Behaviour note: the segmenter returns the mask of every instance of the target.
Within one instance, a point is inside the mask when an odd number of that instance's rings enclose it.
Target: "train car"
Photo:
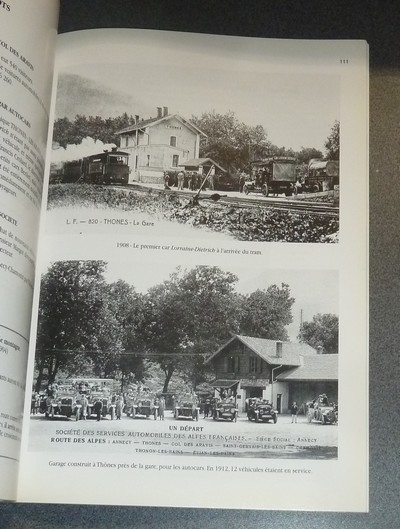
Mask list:
[[[129,174],[130,170],[128,165],[129,153],[118,151],[116,147],[111,150],[88,156],[78,160],[64,162],[61,172],[60,178],[62,183],[73,183],[77,182],[94,184],[111,185],[116,184],[127,185],[129,180]]]
[[[61,172],[61,183],[72,183],[76,182],[81,178],[82,174],[82,166],[83,160],[76,160],[64,162]]]

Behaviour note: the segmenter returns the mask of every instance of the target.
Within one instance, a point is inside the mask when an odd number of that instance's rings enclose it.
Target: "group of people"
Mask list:
[[[178,190],[189,189],[187,190],[196,191],[200,188],[202,184],[204,179],[203,175],[195,171],[191,171],[179,170],[178,172],[164,171],[164,187],[167,189],[174,187]],[[207,178],[207,180],[203,186],[203,189],[214,190],[215,172],[211,171]]]

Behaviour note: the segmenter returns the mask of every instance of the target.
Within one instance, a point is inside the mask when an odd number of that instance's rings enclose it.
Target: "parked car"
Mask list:
[[[194,420],[198,421],[199,417],[200,408],[197,404],[197,399],[194,398],[190,399],[179,399],[176,403],[174,409],[174,419],[186,418],[190,418]]]
[[[307,419],[310,424],[313,421],[321,422],[323,424],[336,424],[338,421],[338,409],[336,403],[330,403],[326,395],[322,394],[317,398],[307,404]]]
[[[214,420],[230,420],[236,422],[238,415],[238,408],[236,402],[228,400],[224,400],[216,401],[213,406],[212,416]]]
[[[274,409],[272,405],[268,400],[262,399],[250,399],[247,414],[248,419],[257,422],[261,421],[266,422],[272,421],[276,423],[278,419],[278,411]]]
[[[53,394],[47,397],[46,402],[45,416],[48,418],[54,418],[57,416],[63,416],[69,418],[74,417],[77,422],[80,417],[81,404],[80,403],[80,396],[73,387],[59,387]]]
[[[291,196],[295,192],[296,172],[296,162],[294,158],[290,157],[270,157],[265,159],[251,162],[251,175],[249,180],[245,181],[243,189],[245,194],[254,193],[261,193],[265,196],[272,194],[285,194],[285,196]]]

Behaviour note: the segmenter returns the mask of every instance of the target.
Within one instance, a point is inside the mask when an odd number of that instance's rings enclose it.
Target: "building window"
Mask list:
[[[177,167],[179,164],[179,155],[173,155],[172,160],[172,165],[173,167]]]
[[[249,360],[249,372],[252,373],[256,373],[258,369],[258,358],[256,357],[250,357]]]
[[[236,372],[239,373],[240,371],[240,359],[239,355],[236,359],[237,364],[236,367]]]
[[[177,141],[177,137],[175,136],[170,136],[170,146],[175,147],[176,147]]]
[[[228,357],[227,370],[228,373],[232,373],[235,372],[235,359],[233,356],[229,356],[231,357]]]
[[[150,165],[150,155],[147,155],[147,159],[146,166],[149,167]]]

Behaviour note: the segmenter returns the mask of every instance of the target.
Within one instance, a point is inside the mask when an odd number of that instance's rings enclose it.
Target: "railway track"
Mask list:
[[[221,196],[217,199],[219,205],[223,204],[239,208],[271,208],[313,215],[324,215],[334,217],[339,217],[339,207],[321,202],[310,202],[284,198],[276,198],[270,199],[267,197],[251,198],[247,196],[242,198],[233,196],[226,195],[222,192],[214,192],[210,193],[202,193],[199,197],[201,201],[205,200],[210,201],[216,194]],[[161,189],[143,186],[136,184],[124,186],[124,189],[139,192],[144,194],[169,195],[178,196],[189,200],[196,194],[184,191]],[[121,187],[116,187],[116,189],[121,189]]]

